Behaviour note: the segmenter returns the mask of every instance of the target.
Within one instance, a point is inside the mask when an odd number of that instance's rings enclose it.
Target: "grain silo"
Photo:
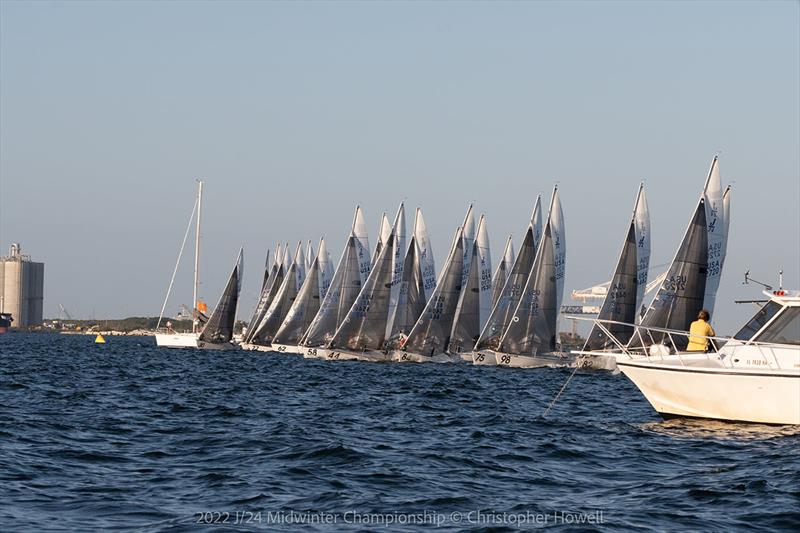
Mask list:
[[[0,313],[10,313],[13,317],[13,327],[20,328],[41,324],[43,316],[43,295],[44,263],[33,262],[28,255],[23,255],[19,243],[11,244],[9,255],[5,257],[0,257]]]

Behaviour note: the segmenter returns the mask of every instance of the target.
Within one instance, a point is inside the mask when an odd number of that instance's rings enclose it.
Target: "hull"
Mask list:
[[[747,370],[700,368],[652,363],[645,361],[620,361],[616,362],[620,369],[639,389],[656,411],[665,417],[684,416],[745,422],[800,425],[800,372],[788,370],[784,373],[772,373]]]
[[[450,363],[454,362],[453,356],[449,354],[443,353],[432,356],[426,356],[414,353],[397,350],[389,353],[391,360],[395,362],[406,363]],[[461,361],[460,356],[456,360]]]
[[[304,358],[311,359],[320,359],[334,361],[356,361],[379,362],[391,362],[391,352],[371,351],[361,352],[357,352],[346,350],[317,347],[302,347],[302,354]]]
[[[481,351],[471,352],[463,355],[471,356],[471,361],[473,365],[490,366],[495,366],[498,364],[497,359],[497,355],[495,351],[489,350],[479,350]]]
[[[303,348],[299,346],[293,345],[276,344],[272,344],[270,351],[281,353],[290,354],[303,354]]]
[[[198,335],[191,333],[182,334],[178,333],[155,334],[157,346],[167,348],[184,348],[193,349],[216,350],[232,350],[238,348],[234,343],[210,343],[199,340]]]
[[[530,356],[506,354],[501,354],[496,354],[497,365],[512,368],[557,368],[569,366],[575,362],[575,358],[571,356],[566,356],[558,354],[543,354],[535,356]]]
[[[615,354],[610,352],[606,354],[597,352],[589,352],[575,351],[571,353],[575,358],[575,365],[585,369],[598,370],[617,371],[617,357],[620,356],[627,359],[628,357],[621,353]]]

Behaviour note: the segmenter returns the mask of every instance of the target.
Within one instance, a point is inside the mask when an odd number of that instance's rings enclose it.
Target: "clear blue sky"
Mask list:
[[[400,200],[424,209],[439,266],[469,200],[487,215],[495,261],[509,231],[520,239],[536,194],[560,183],[568,235],[567,291],[608,280],[622,242],[639,180],[646,182],[653,224],[653,263],[670,261],[683,233],[714,153],[720,150],[723,182],[734,182],[729,253],[714,320],[727,333],[752,311],[731,301],[759,295],[740,284],[744,270],[771,281],[782,267],[789,286],[799,287],[800,115],[800,12],[797,2],[512,2],[508,3],[178,2],[0,2],[0,12],[0,246],[19,240],[34,259],[46,262],[45,315],[56,316],[59,302],[78,316],[112,317],[158,313],[192,204],[196,177],[206,178],[202,293],[210,303],[216,300],[240,245],[245,245],[246,267],[241,316],[253,306],[265,249],[278,241],[326,238],[337,261],[356,203],[364,205],[373,242],[380,212],[395,209]],[[185,262],[170,310],[190,301],[190,263]]]

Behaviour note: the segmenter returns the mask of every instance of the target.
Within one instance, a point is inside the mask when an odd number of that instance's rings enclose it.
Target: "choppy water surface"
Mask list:
[[[581,519],[599,529],[724,530],[747,527],[767,531],[800,529],[800,432],[793,428],[692,421],[662,421],[623,375],[579,372],[546,419],[541,413],[570,373],[566,370],[524,370],[448,365],[383,365],[353,362],[307,361],[295,356],[242,352],[223,353],[156,349],[152,338],[110,338],[107,345],[94,345],[90,336],[0,334],[0,530],[270,530],[302,527],[319,530],[412,530],[439,525],[442,530],[570,527]]]

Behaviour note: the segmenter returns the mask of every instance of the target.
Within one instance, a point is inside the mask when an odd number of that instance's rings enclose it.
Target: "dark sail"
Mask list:
[[[241,283],[243,251],[240,249],[233,271],[217,304],[199,336],[199,342],[222,343],[229,342],[233,336],[234,326]]]
[[[707,272],[708,246],[704,200],[701,199],[697,207],[666,277],[642,320],[641,325],[645,327],[654,327],[686,331],[703,307]],[[652,334],[652,340],[642,332],[646,344],[662,342],[663,334]],[[679,350],[684,349],[689,339],[673,337]],[[630,342],[640,343],[635,339]]]
[[[634,324],[637,313],[638,267],[637,254],[637,244],[635,230],[635,222],[631,221],[628,232],[606,296],[598,316],[598,320],[606,320],[628,324]],[[617,345],[595,323],[587,339],[584,350],[601,350],[618,349]],[[603,326],[623,345],[627,343],[633,332],[633,327],[628,325],[604,323]]]
[[[534,241],[533,228],[529,226],[516,259],[506,281],[499,299],[498,299],[475,347],[476,350],[485,349],[495,349],[499,346],[500,340],[510,321],[519,302],[536,254],[536,249]]]
[[[316,257],[308,271],[303,285],[276,334],[272,342],[280,344],[297,345],[300,341],[320,307],[320,278],[319,257]]]
[[[247,327],[247,335],[244,340],[250,343],[255,336],[257,330],[283,282],[285,275],[283,264],[277,264],[273,266],[273,274],[271,275],[267,286],[262,291],[259,301],[253,316]]]
[[[425,291],[422,271],[416,238],[413,234],[404,260],[403,271],[398,298],[398,304],[389,341],[390,348],[398,348],[408,335],[425,308]]]
[[[255,344],[267,345],[271,344],[273,337],[283,322],[288,312],[298,293],[297,284],[297,261],[293,261],[288,270],[287,274],[265,314],[251,341]],[[295,254],[296,259],[300,254]]]
[[[382,249],[361,291],[349,311],[342,324],[336,332],[330,345],[333,348],[346,348],[352,350],[379,350],[384,348],[389,311],[390,295],[392,282],[395,241],[396,233],[392,232]]]
[[[361,289],[361,279],[359,259],[359,246],[356,238],[351,232],[330,286],[320,305],[320,308],[310,325],[301,343],[305,346],[318,347],[328,344],[346,316]]]
[[[478,246],[473,246],[472,252],[469,258],[470,264],[466,285],[461,290],[455,314],[451,337],[447,350],[452,353],[458,353],[472,351],[480,334],[480,267],[478,259]]]
[[[555,351],[557,340],[558,290],[556,280],[556,265],[552,225],[548,219],[542,239],[520,301],[502,339],[499,350],[510,354],[531,356]]]
[[[464,254],[464,240],[462,236],[462,230],[459,228],[452,248],[441,276],[419,319],[411,331],[404,349],[409,352],[430,356],[442,353],[447,349],[455,312],[461,290]]]

